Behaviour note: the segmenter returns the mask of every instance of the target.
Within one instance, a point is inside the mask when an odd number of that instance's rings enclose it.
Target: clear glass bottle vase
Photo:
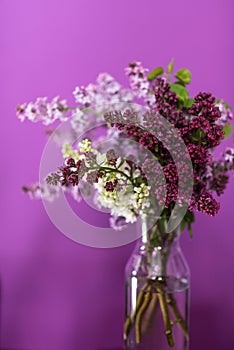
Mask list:
[[[138,350],[166,350],[170,349],[179,350],[188,350],[189,344],[189,329],[188,325],[189,309],[189,294],[190,274],[188,266],[181,251],[179,242],[180,236],[180,232],[179,228],[170,233],[164,233],[162,227],[166,227],[159,221],[149,230],[145,221],[142,224],[142,239],[137,243],[136,247],[127,264],[126,269],[126,316],[124,330],[125,349]]]

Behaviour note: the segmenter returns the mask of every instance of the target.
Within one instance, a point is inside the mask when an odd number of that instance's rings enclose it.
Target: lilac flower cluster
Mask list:
[[[226,188],[227,184],[229,180],[229,173],[234,171],[234,148],[227,147],[222,156],[222,159],[216,160],[212,160],[211,164],[208,169],[208,171],[204,174],[203,181],[207,182],[207,186],[211,191],[215,191],[218,196],[222,195],[224,192]]]
[[[146,97],[148,94],[149,87],[150,85],[148,80],[147,79],[147,75],[148,69],[144,68],[141,64],[141,62],[134,62],[129,64],[129,65],[125,70],[126,75],[129,77],[130,85],[133,91],[137,92],[138,97]]]
[[[169,85],[165,79],[160,78],[156,80],[155,84],[155,88],[154,92],[156,101],[156,111],[160,113],[161,115],[166,117],[169,121],[173,123],[178,117],[178,110],[177,106],[178,98],[175,92],[170,90],[170,86]]]
[[[173,150],[171,154],[161,141],[154,135],[163,136],[164,141],[170,138],[170,131],[168,134],[167,126],[160,122],[158,115],[162,116],[172,124],[176,129],[186,145],[192,162],[194,175],[194,189],[189,208],[192,212],[194,208],[210,215],[215,215],[219,209],[219,205],[213,197],[211,192],[215,190],[218,195],[222,194],[229,178],[227,172],[231,167],[223,169],[221,174],[213,174],[212,179],[206,180],[205,176],[208,165],[215,169],[215,163],[212,163],[212,157],[211,150],[220,144],[224,137],[223,126],[217,123],[222,115],[220,110],[216,104],[216,100],[211,94],[205,93],[199,93],[193,100],[191,105],[187,107],[181,105],[177,95],[174,91],[170,90],[170,84],[164,79],[158,78],[155,82],[155,93],[156,107],[150,110],[143,115],[143,123],[141,123],[140,118],[134,110],[129,110],[124,112],[116,111],[106,113],[105,118],[107,122],[139,143],[144,147],[150,150],[163,168],[164,174],[166,181],[167,195],[165,205],[165,209],[172,209],[178,197],[178,176],[176,167],[173,160]],[[138,64],[129,67],[127,73],[134,78],[132,84],[138,81],[136,77],[143,79],[145,73]],[[153,176],[157,177],[157,171],[149,158],[144,162],[142,170],[148,179]],[[160,204],[162,198],[163,188],[159,184],[153,189],[157,200]],[[232,150],[229,150],[225,156],[233,165],[233,159]],[[182,167],[186,178],[186,161]],[[179,149],[177,147],[175,138],[175,143],[174,152],[178,153]],[[182,184],[184,187],[186,193],[186,184]],[[134,85],[136,89],[139,85]]]
[[[219,210],[220,209],[220,205],[212,196],[210,192],[206,191],[200,195],[196,204],[198,211],[212,216],[216,214]]]
[[[221,113],[221,116],[217,122],[218,125],[225,126],[227,123],[232,121],[233,119],[233,114],[231,110],[231,107],[226,104],[225,101],[222,100],[218,100],[216,104],[216,105],[219,109]]]
[[[67,162],[67,166],[61,168],[61,172],[62,172],[60,180],[62,186],[66,185],[66,186],[70,185],[74,186],[78,186],[79,182],[87,172],[87,168],[84,159],[79,159],[76,163],[73,158],[69,158]],[[48,179],[48,183],[50,181],[49,177]]]
[[[129,89],[123,87],[110,75],[106,73],[102,73],[98,75],[98,76],[95,84],[89,84],[86,86],[77,86],[73,92],[74,97],[76,102],[78,106],[77,107],[72,114],[71,119],[71,125],[74,130],[78,133],[80,133],[86,129],[89,129],[98,122],[102,123],[103,121],[102,114],[106,112],[110,105],[117,104],[123,107],[134,100],[134,93]]]
[[[156,102],[158,111],[166,117],[174,126],[179,132],[187,147],[192,161],[194,173],[194,189],[190,205],[190,210],[196,209],[210,215],[215,215],[219,209],[219,205],[212,196],[211,190],[215,190],[219,194],[223,193],[223,189],[221,189],[221,183],[226,184],[228,180],[227,174],[212,179],[210,183],[204,181],[204,176],[208,165],[212,164],[212,159],[211,150],[215,147],[219,145],[222,140],[224,135],[222,126],[216,124],[217,120],[221,117],[221,113],[219,109],[216,105],[215,99],[211,94],[205,93],[200,93],[195,97],[192,105],[188,108],[184,107],[178,111],[178,102],[173,92],[169,92],[169,84],[160,79],[156,91]],[[169,179],[172,192],[176,192],[176,177]],[[172,202],[174,196],[171,196]]]
[[[73,198],[78,202],[80,202],[82,198],[80,192],[80,188],[76,186],[61,186],[60,182],[58,181],[57,180],[56,185],[52,186],[51,185],[52,183],[55,184],[54,180],[51,179],[51,183],[48,175],[48,179],[47,183],[36,183],[30,186],[23,186],[22,189],[23,192],[28,194],[28,196],[32,199],[41,199],[52,202],[58,198],[61,194],[62,192],[66,192],[72,195]],[[57,178],[58,174],[52,174]]]
[[[68,112],[66,100],[62,100],[58,97],[53,98],[51,102],[48,102],[47,97],[39,98],[36,99],[35,103],[31,102],[27,104],[25,103],[17,107],[17,115],[20,120],[23,121],[27,119],[33,122],[41,122],[46,125],[52,124],[57,120],[63,121],[67,120],[67,110]]]
[[[103,107],[107,104],[112,104],[122,102],[132,102],[134,96],[131,90],[123,88],[112,76],[106,73],[101,73],[97,78],[97,84],[89,84],[85,87],[83,86],[74,88],[73,94],[77,103],[87,108],[92,107],[99,106]]]
[[[77,86],[73,92],[77,105],[73,106],[68,106],[66,100],[63,100],[58,97],[53,98],[50,102],[46,97],[38,97],[35,102],[31,102],[22,104],[17,107],[17,116],[22,121],[29,120],[32,122],[41,122],[45,125],[49,125],[57,121],[62,122],[68,120],[70,121],[72,129],[78,134],[82,133],[87,129],[89,129],[98,122],[103,122],[102,113],[106,112],[110,104],[118,104],[123,107],[134,100],[135,93],[131,90],[123,87],[110,75],[106,73],[102,73],[97,76],[96,84],[89,84],[86,86]]]
[[[152,106],[155,104],[155,100],[154,95],[150,93],[151,87],[151,85],[147,78],[148,69],[144,68],[141,63],[141,62],[136,61],[129,64],[129,65],[126,69],[125,67],[125,72],[127,76],[129,79],[130,85],[132,90],[138,98],[143,98],[143,99],[147,105]]]

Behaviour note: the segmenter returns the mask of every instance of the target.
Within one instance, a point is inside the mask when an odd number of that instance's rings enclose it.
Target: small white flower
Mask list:
[[[62,152],[63,158],[72,158],[76,161],[79,161],[77,160],[81,159],[81,157],[78,152],[77,150],[73,150],[73,149],[70,145],[65,143],[62,148]]]
[[[80,148],[80,152],[84,153],[86,152],[90,152],[91,150],[91,144],[92,144],[90,140],[86,139],[83,139],[82,141],[78,143],[78,147]]]

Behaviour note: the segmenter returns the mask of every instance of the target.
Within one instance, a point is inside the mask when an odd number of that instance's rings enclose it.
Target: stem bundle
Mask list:
[[[178,307],[177,302],[172,293],[167,293],[166,288],[166,283],[164,279],[160,280],[147,280],[146,284],[143,286],[138,295],[135,309],[131,315],[126,317],[124,333],[125,344],[126,343],[130,334],[135,326],[135,340],[136,344],[140,344],[142,340],[142,336],[146,334],[150,329],[151,323],[152,325],[152,320],[156,312],[158,306],[161,311],[165,329],[165,336],[166,336],[168,345],[173,348],[175,344],[174,340],[173,329],[174,324],[178,324],[185,336],[188,341],[189,336],[188,333],[188,327],[186,321],[183,317]],[[171,318],[169,310],[171,310],[175,318],[174,322]]]

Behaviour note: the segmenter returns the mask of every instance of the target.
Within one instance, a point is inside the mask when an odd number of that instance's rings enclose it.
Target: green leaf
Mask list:
[[[187,108],[192,107],[190,106],[194,103],[194,99],[193,98],[189,98],[185,101],[184,106]]]
[[[188,69],[184,68],[180,70],[175,74],[175,77],[185,84],[189,84],[191,81],[191,73]]]
[[[181,81],[177,80],[179,81],[175,81],[175,84],[184,86],[185,88],[185,84]]]
[[[161,67],[157,67],[159,68],[156,68],[149,73],[147,79],[150,81],[154,80],[156,77],[164,73],[164,69]]]
[[[229,137],[232,132],[232,125],[230,124],[228,124],[224,126],[223,125],[224,137],[225,138]]]
[[[168,73],[171,74],[174,68],[174,60],[172,59],[169,64],[167,68]]]
[[[181,221],[181,225],[184,221],[185,225],[184,226],[188,225],[187,226],[187,228],[189,232],[190,236],[191,239],[193,236],[192,225],[191,225],[195,220],[195,218],[193,212],[187,211],[184,217],[182,223]],[[182,230],[181,231],[182,233]]]
[[[173,83],[172,85],[171,83],[170,89],[175,92],[181,102],[186,103],[188,96],[188,90],[183,86],[179,84]]]
[[[191,240],[193,237],[193,230],[192,229],[190,221],[188,224],[188,229]]]
[[[184,220],[182,220],[180,224],[180,226],[181,234],[184,230],[186,225],[186,221]]]
[[[150,241],[153,246],[156,247],[158,243],[157,237],[155,236],[151,238]]]
[[[195,217],[193,212],[187,211],[185,216],[187,221],[192,223],[195,222]]]

